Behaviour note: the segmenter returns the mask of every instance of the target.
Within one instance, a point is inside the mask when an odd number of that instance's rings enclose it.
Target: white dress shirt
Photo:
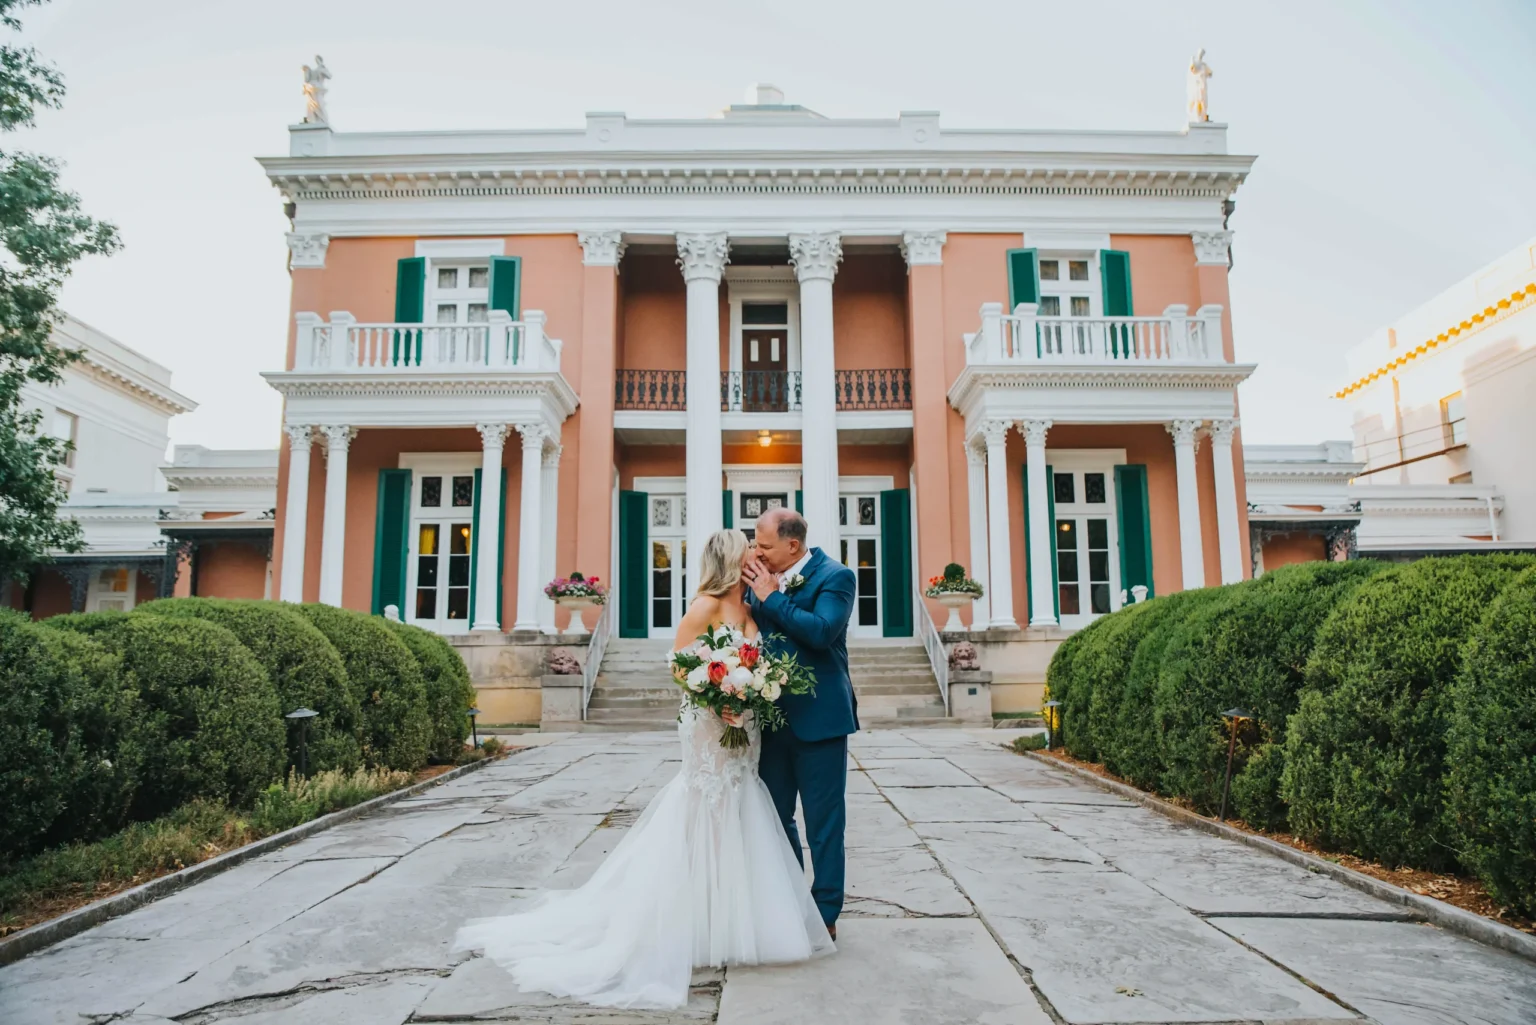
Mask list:
[[[813,554],[808,548],[804,555],[786,571],[778,575],[778,588],[781,593],[786,592],[788,581],[796,575],[801,573]]]

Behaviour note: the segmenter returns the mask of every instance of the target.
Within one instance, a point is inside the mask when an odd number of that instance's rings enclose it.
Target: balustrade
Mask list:
[[[615,389],[615,409],[670,410],[680,411],[686,409],[686,371],[672,370],[621,369],[616,372]]]
[[[545,334],[545,313],[530,309],[519,322],[504,311],[491,311],[487,322],[463,324],[359,323],[348,312],[333,313],[329,324],[313,313],[297,314],[298,338],[294,370],[302,371],[455,372],[486,369],[559,372],[561,343]]]
[[[1050,363],[1121,365],[1171,363],[1224,363],[1221,327],[1222,306],[1204,305],[1192,316],[1185,305],[1171,305],[1158,317],[1039,317],[1036,304],[1019,304],[1011,314],[1004,314],[1002,304],[990,303],[981,306],[981,329],[964,337],[968,364]]]
[[[836,406],[837,410],[870,410],[911,409],[911,371],[906,368],[885,368],[881,369],[837,370],[835,379]]]

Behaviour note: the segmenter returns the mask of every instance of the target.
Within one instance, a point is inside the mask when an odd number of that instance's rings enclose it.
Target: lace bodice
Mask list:
[[[742,724],[750,736],[750,745],[743,748],[724,748],[719,742],[726,726],[714,712],[689,703],[685,700],[679,714],[679,731],[682,753],[681,777],[686,788],[713,803],[721,800],[728,792],[738,790],[756,775],[761,749],[761,738],[759,726],[749,711]]]

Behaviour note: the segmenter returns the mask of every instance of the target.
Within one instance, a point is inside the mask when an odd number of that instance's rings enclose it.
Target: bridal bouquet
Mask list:
[[[782,711],[775,703],[781,695],[814,692],[814,675],[792,655],[771,655],[761,646],[761,639],[749,640],[739,631],[726,627],[717,632],[712,626],[693,644],[671,654],[668,659],[673,678],[683,689],[690,703],[718,714],[752,712],[763,729],[778,729],[786,722]],[[744,727],[727,725],[719,743],[726,748],[747,747],[750,739]]]

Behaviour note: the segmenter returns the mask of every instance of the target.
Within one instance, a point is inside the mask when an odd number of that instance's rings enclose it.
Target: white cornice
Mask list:
[[[489,371],[466,374],[375,374],[353,373],[340,374],[276,371],[261,374],[271,387],[288,399],[324,400],[377,399],[488,399],[497,400],[532,399],[548,401],[561,420],[571,415],[578,405],[577,395],[560,373],[499,372]]]
[[[275,487],[278,479],[276,468],[266,471],[246,473],[234,473],[212,470],[208,471],[171,466],[162,466],[161,473],[168,483],[181,492],[193,491],[204,488],[262,488]]]
[[[1222,364],[1180,364],[1151,367],[1111,367],[1103,365],[1035,364],[1012,366],[974,365],[965,368],[949,391],[949,401],[957,410],[965,408],[981,390],[1018,391],[1070,388],[1096,390],[1151,390],[1160,391],[1234,389],[1257,369],[1255,364]]]
[[[141,375],[123,369],[101,359],[96,358],[89,349],[80,350],[81,358],[75,365],[105,383],[125,392],[159,412],[172,416],[193,411],[197,408],[197,403],[190,399]]]

